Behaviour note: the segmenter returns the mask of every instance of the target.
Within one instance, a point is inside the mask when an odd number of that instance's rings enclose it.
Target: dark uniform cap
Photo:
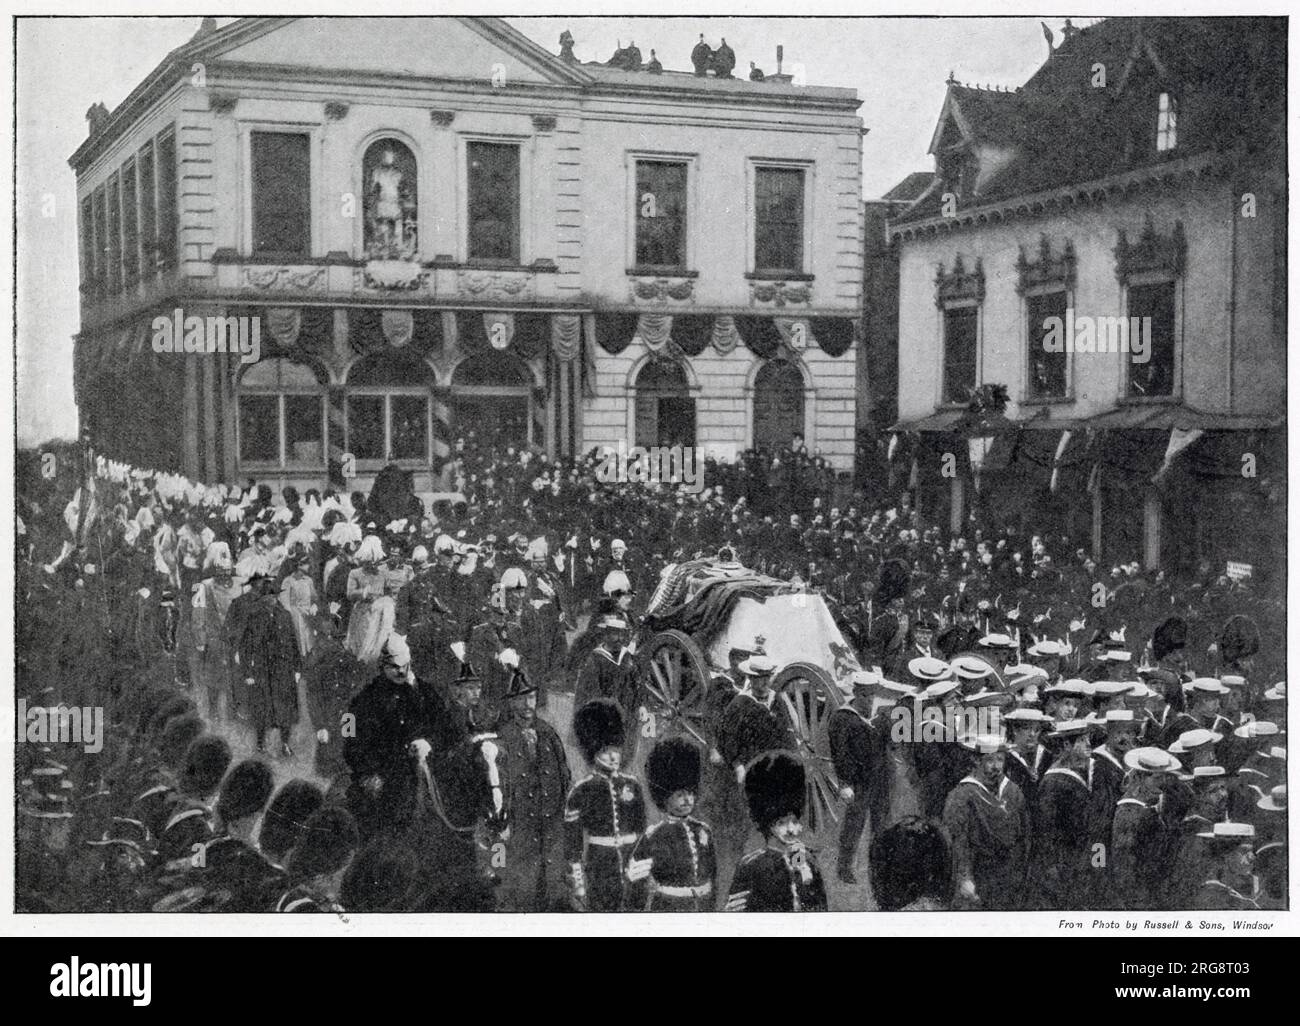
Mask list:
[[[574,714],[573,727],[579,746],[587,760],[591,762],[601,750],[607,747],[622,747],[625,740],[625,724],[623,712],[618,703],[611,699],[602,698],[589,701]]]
[[[701,752],[698,745],[681,736],[667,739],[657,744],[648,756],[646,767],[646,774],[649,793],[656,806],[663,809],[670,796],[677,791],[698,792],[701,774]]]
[[[745,775],[744,786],[747,804],[752,819],[761,832],[766,833],[776,821],[788,815],[803,817],[806,800],[806,777],[803,765],[793,756],[781,750],[760,754],[749,767]]]

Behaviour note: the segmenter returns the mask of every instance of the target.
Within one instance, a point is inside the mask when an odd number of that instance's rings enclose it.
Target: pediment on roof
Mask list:
[[[249,19],[223,29],[206,41],[203,56],[211,60],[367,73],[488,82],[499,81],[538,84],[574,85],[586,80],[581,70],[565,63],[501,21],[493,18],[420,17],[330,18]]]

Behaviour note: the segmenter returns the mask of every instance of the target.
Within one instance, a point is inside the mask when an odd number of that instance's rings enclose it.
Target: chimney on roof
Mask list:
[[[199,39],[217,31],[217,22],[215,17],[208,16],[202,19],[199,28],[192,39]]]
[[[765,80],[787,84],[793,81],[793,75],[783,73],[783,65],[784,49],[783,45],[778,44],[776,50],[777,70],[776,74],[767,77]]]
[[[95,102],[87,111],[85,116],[89,125],[89,136],[93,138],[102,130],[109,118],[109,111],[102,102]]]
[[[1062,35],[1063,41],[1068,41],[1078,34],[1081,30],[1073,25],[1071,20],[1067,18],[1062,29]]]

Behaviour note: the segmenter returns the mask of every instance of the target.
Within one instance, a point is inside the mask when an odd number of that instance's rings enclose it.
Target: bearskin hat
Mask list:
[[[1239,614],[1231,617],[1225,623],[1219,638],[1219,653],[1224,662],[1230,664],[1255,655],[1260,649],[1260,636],[1259,629],[1255,622],[1248,617]]]
[[[625,721],[622,709],[615,700],[602,698],[589,701],[574,714],[573,727],[579,746],[588,762],[592,762],[602,749],[611,746],[620,747],[624,744]]]
[[[751,818],[762,833],[767,833],[775,822],[788,815],[802,817],[806,800],[806,776],[803,766],[795,757],[784,751],[772,751],[759,756],[747,770],[744,781],[746,799]]]
[[[204,733],[204,722],[197,713],[189,713],[169,720],[162,731],[159,743],[159,753],[165,764],[174,769],[179,769],[183,766],[187,752],[192,743]]]
[[[316,810],[307,819],[302,829],[300,841],[290,856],[288,868],[292,878],[302,880],[335,873],[348,864],[359,847],[359,834],[354,818],[348,810],[339,806],[326,806]]]
[[[246,759],[235,766],[223,783],[217,805],[217,811],[224,823],[230,823],[258,813],[266,806],[274,788],[273,773],[268,764],[256,759]]]
[[[675,792],[684,790],[696,793],[700,784],[702,759],[699,746],[684,737],[673,737],[658,743],[650,753],[647,760],[646,771],[649,794],[656,807],[663,809],[669,797]]]
[[[282,861],[298,844],[308,817],[315,813],[324,804],[324,793],[315,785],[305,780],[295,779],[285,784],[274,796],[264,815],[259,834],[259,846],[263,853],[278,861]]]
[[[874,601],[880,604],[888,603],[906,594],[910,573],[907,566],[902,560],[892,559],[884,561],[879,569],[877,585],[873,597]]]
[[[1187,641],[1188,629],[1186,621],[1180,617],[1171,616],[1159,625],[1153,634],[1152,641],[1152,655],[1158,661],[1175,651],[1184,647]]]

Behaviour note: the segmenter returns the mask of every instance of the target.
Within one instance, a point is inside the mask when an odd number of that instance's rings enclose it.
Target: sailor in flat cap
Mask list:
[[[1057,751],[1054,761],[1040,779],[1035,822],[1037,829],[1031,860],[1031,874],[1040,908],[1084,908],[1088,897],[1090,852],[1088,833],[1091,797],[1086,778],[1090,750],[1089,735],[1091,724],[1083,719],[1057,722],[1047,738]]]
[[[1139,724],[1130,709],[1113,709],[1104,713],[1100,718],[1105,739],[1092,750],[1088,765],[1088,781],[1091,794],[1091,805],[1089,821],[1089,839],[1092,844],[1109,845],[1117,803],[1124,792],[1126,775],[1131,768],[1125,761],[1127,754],[1136,748]],[[1108,890],[1107,879],[1111,860],[1106,860],[1102,865],[1093,867],[1093,880],[1100,897]],[[1097,907],[1104,907],[1104,897]]]
[[[1020,907],[1024,897],[1030,829],[1029,814],[1021,790],[1004,773],[1007,743],[1000,734],[969,736],[958,742],[967,753],[969,771],[947,797],[942,820],[951,840],[957,890],[956,901],[960,907],[1002,910]]]
[[[1167,878],[1169,840],[1167,828],[1159,804],[1164,783],[1181,768],[1179,760],[1159,748],[1142,747],[1129,750],[1122,758],[1129,773],[1123,795],[1116,802],[1108,854],[1109,873],[1100,875],[1107,885],[1096,893],[1097,907],[1144,909],[1160,907],[1161,893]]]
[[[851,677],[852,699],[831,714],[828,727],[833,767],[841,787],[841,795],[847,803],[839,840],[837,872],[841,882],[855,884],[854,862],[859,842],[869,816],[872,823],[873,834],[880,829],[887,811],[889,794],[888,711],[894,704],[894,698],[883,698],[878,704],[877,697],[885,694],[882,677],[872,671],[855,671]]]
[[[1009,745],[1004,771],[1007,777],[1019,787],[1029,808],[1033,810],[1036,806],[1038,784],[1042,774],[1050,763],[1047,756],[1047,748],[1041,741],[1043,731],[1051,725],[1051,719],[1041,710],[1030,707],[1020,707],[1004,713],[1001,718],[1007,730]]]
[[[1208,830],[1198,835],[1205,841],[1211,873],[1202,883],[1193,898],[1193,908],[1208,910],[1260,910],[1261,884],[1254,871],[1256,831],[1252,824],[1228,821],[1216,823]]]

